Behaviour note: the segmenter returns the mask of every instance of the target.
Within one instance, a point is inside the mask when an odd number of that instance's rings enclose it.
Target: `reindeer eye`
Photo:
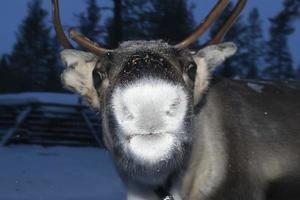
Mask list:
[[[101,83],[104,78],[105,75],[95,70],[93,72],[93,80],[95,88],[96,88],[100,87]]]
[[[194,63],[190,63],[187,68],[187,74],[190,79],[194,81],[196,76],[196,64]]]

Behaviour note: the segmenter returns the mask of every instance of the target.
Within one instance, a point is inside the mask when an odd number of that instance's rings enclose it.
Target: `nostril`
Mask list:
[[[123,108],[124,117],[128,120],[133,120],[134,119],[134,115],[130,112],[126,106],[123,106],[122,110]]]
[[[129,120],[133,120],[134,118],[135,117],[131,114],[129,112],[126,116],[127,119]]]
[[[175,115],[175,111],[171,111],[169,110],[165,112],[167,116],[170,116],[171,117]]]
[[[178,109],[180,103],[180,99],[178,98],[177,98],[173,101],[172,105],[171,103],[167,111],[165,112],[167,116],[173,116],[177,113],[176,112]]]

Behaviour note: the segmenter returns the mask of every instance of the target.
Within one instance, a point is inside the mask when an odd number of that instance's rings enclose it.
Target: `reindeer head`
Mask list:
[[[233,13],[212,40],[203,48],[192,54],[186,47],[196,41],[220,14],[227,4],[228,0],[220,0],[203,23],[199,26],[195,32],[178,44],[174,46],[161,41],[131,41],[122,43],[117,49],[112,50],[103,48],[78,34],[74,29],[70,29],[70,37],[90,52],[74,50],[72,46],[64,34],[60,23],[58,9],[58,0],[53,0],[54,6],[54,23],[59,40],[65,48],[61,55],[66,68],[62,76],[62,80],[65,87],[82,95],[93,109],[101,111],[103,124],[103,135],[106,146],[113,155],[119,170],[128,176],[142,182],[150,184],[164,181],[169,172],[173,172],[180,168],[183,163],[192,141],[192,118],[194,105],[198,104],[208,86],[210,75],[214,68],[219,65],[228,57],[235,53],[237,47],[232,43],[226,43],[218,44],[224,35],[233,23],[244,6],[245,1],[239,1]]]

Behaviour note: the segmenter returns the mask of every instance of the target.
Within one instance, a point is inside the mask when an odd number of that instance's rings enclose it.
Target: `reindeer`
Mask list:
[[[75,29],[71,29],[69,33],[71,38],[89,52],[75,50],[65,35],[60,22],[58,0],[53,0],[54,25],[60,42],[65,49],[60,55],[66,67],[61,77],[64,87],[81,95],[94,110],[101,113],[103,139],[105,147],[111,154],[118,172],[128,191],[127,200],[153,200],[157,199],[198,200],[234,199],[245,200],[280,199],[300,199],[299,191],[300,187],[300,94],[299,85],[268,82],[264,83],[227,80],[219,80],[210,84],[210,77],[215,68],[236,52],[236,46],[231,42],[219,43],[239,15],[245,5],[245,0],[238,1],[231,15],[215,36],[202,48],[193,54],[187,47],[195,42],[214,22],[228,4],[228,0],[220,0],[208,15],[205,21],[199,25],[195,32],[176,45],[171,45],[163,41],[129,41],[121,43],[117,49],[106,49],[77,33]]]

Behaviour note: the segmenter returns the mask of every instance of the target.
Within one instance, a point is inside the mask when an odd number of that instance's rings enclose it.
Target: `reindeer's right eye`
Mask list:
[[[190,79],[194,81],[196,76],[196,68],[197,70],[196,65],[195,63],[190,63],[187,68],[187,75],[188,75]]]
[[[94,70],[93,73],[93,80],[95,88],[96,88],[100,87],[101,83],[104,78],[105,75],[96,70]]]

